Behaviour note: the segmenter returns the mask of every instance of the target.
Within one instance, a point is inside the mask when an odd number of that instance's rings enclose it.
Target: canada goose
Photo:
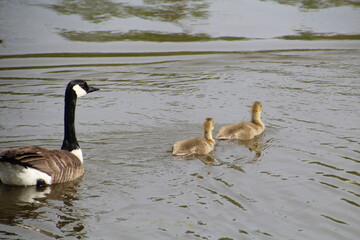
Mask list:
[[[77,98],[99,89],[88,85],[84,80],[72,80],[67,85],[65,93],[64,133],[64,138],[61,150],[50,150],[37,146],[28,146],[0,151],[0,179],[3,184],[24,186],[35,185],[39,186],[70,181],[82,176],[84,172],[82,152],[76,138],[74,122],[75,120],[75,110]]]
[[[260,118],[262,110],[262,104],[259,102],[254,102],[251,107],[251,122],[241,122],[234,124],[221,127],[219,131],[215,137],[221,140],[228,139],[230,139],[249,140],[260,134],[264,131],[265,127],[264,123],[262,122]]]
[[[212,118],[206,118],[203,125],[204,129],[204,138],[199,138],[201,137],[184,140],[176,142],[173,146],[172,153],[172,154],[177,156],[196,155],[202,155],[210,153],[214,149],[215,141],[212,137],[212,132],[214,128],[214,122]]]

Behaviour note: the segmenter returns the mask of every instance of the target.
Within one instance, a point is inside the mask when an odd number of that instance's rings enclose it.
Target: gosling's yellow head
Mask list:
[[[251,107],[251,112],[262,112],[262,104],[259,102],[254,102]]]
[[[212,131],[214,128],[214,120],[211,118],[206,118],[203,125],[205,129],[210,129]]]

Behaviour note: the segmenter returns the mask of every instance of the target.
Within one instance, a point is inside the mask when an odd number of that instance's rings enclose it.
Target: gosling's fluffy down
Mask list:
[[[172,155],[180,156],[195,155],[203,155],[208,154],[212,151],[214,150],[215,142],[215,141],[212,137],[212,132],[214,128],[214,122],[212,118],[206,118],[203,125],[204,127],[204,138],[199,138],[201,137],[185,140],[179,141],[174,144],[172,150]]]
[[[230,139],[249,140],[259,135],[264,131],[265,127],[264,123],[260,120],[262,109],[262,104],[259,102],[254,102],[251,107],[251,122],[241,122],[230,125],[222,126],[216,136],[217,139],[223,140]]]

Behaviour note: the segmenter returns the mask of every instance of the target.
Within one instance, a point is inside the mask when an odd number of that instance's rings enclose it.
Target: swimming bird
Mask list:
[[[212,151],[214,150],[215,142],[215,141],[212,136],[212,132],[214,128],[214,122],[212,118],[206,118],[203,125],[204,129],[204,138],[199,137],[186,140],[179,141],[174,144],[172,150],[172,154],[177,156],[198,155],[203,155],[208,154]]]
[[[28,186],[31,185],[43,186],[57,183],[70,181],[82,176],[84,172],[82,151],[81,150],[76,137],[74,124],[75,120],[75,110],[77,98],[99,89],[88,85],[86,81],[82,80],[73,80],[68,83],[65,92],[64,132],[64,138],[61,150],[48,150],[42,147],[36,146],[27,146],[0,151],[0,179],[2,183],[10,185]]]
[[[251,121],[249,122],[241,122],[230,125],[222,126],[216,136],[216,138],[220,139],[221,140],[230,139],[249,140],[259,135],[264,131],[265,127],[264,123],[260,119],[262,111],[262,104],[259,102],[254,102],[251,107]]]

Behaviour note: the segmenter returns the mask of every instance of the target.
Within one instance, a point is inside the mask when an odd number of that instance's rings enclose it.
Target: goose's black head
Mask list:
[[[68,83],[67,90],[65,91],[69,91],[72,90],[78,98],[79,97],[86,95],[86,94],[94,91],[101,90],[98,88],[94,88],[96,87],[89,86],[85,80],[73,80]]]

